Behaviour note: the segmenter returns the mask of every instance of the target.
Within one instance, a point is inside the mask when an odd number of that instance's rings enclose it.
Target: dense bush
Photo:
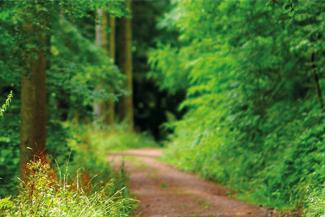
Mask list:
[[[181,104],[181,108],[189,110],[182,120],[168,124],[176,131],[170,139],[169,148],[166,159],[184,169],[197,172],[208,178],[227,184],[240,192],[241,197],[263,205],[285,208],[298,208],[304,206],[309,197],[306,186],[314,192],[321,192],[325,181],[325,132],[324,105],[321,92],[325,85],[324,33],[325,21],[324,13],[325,3],[317,1],[228,1],[191,0],[187,1],[176,1],[174,8],[160,24],[179,32],[178,41],[160,45],[151,52],[150,62],[153,69],[152,76],[156,77],[161,87],[173,92],[181,88],[187,91],[187,99]],[[324,214],[325,210],[321,207],[316,213]],[[321,195],[317,203],[323,203]]]

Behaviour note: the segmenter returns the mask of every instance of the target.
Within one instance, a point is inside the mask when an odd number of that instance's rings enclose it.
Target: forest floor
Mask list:
[[[272,211],[263,208],[250,205],[232,198],[229,196],[229,190],[222,186],[212,182],[204,180],[195,175],[180,171],[171,166],[164,163],[158,160],[163,152],[162,149],[147,149],[136,149],[110,154],[109,159],[115,168],[119,168],[124,160],[125,169],[129,178],[129,184],[131,192],[139,202],[139,206],[133,215],[136,217],[187,217],[193,216],[202,217],[210,216],[217,217],[269,217],[273,216]]]

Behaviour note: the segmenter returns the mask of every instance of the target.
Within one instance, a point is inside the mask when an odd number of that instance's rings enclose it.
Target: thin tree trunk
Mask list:
[[[114,64],[115,60],[115,17],[109,15],[109,26],[110,30],[109,37],[108,51],[109,55],[113,62]],[[114,123],[115,115],[115,104],[113,99],[109,99],[107,103],[107,107],[106,116],[105,120],[108,125],[112,125]],[[109,88],[109,91],[112,92],[112,88]]]
[[[114,60],[115,56],[115,18],[110,16],[109,19],[109,26],[111,30],[109,37],[109,44],[107,37],[107,16],[103,9],[97,9],[97,14],[96,35],[96,45],[101,48]],[[106,124],[110,125],[114,123],[114,103],[113,99],[109,99],[107,102],[103,101],[98,101],[94,103],[94,112],[97,120],[103,121]],[[97,88],[99,90],[105,88],[102,84],[99,84]],[[111,92],[112,90],[108,86],[107,91]]]
[[[106,50],[107,44],[106,30],[106,26],[107,22],[106,21],[106,15],[102,9],[97,9],[97,21],[95,29],[96,37],[95,42],[98,47],[104,48],[104,50]],[[100,100],[99,100],[93,103],[93,109],[95,117],[95,120],[103,121],[104,117],[105,107],[104,102]],[[100,83],[96,88],[97,90],[101,90],[103,87]]]
[[[121,45],[120,64],[122,72],[125,74],[126,78],[126,84],[125,86],[128,93],[128,95],[123,97],[121,103],[121,116],[124,121],[126,121],[130,129],[133,129],[133,96],[132,91],[133,87],[132,82],[133,81],[132,74],[132,27],[131,18],[129,17],[125,17],[122,19],[121,34],[121,41],[122,39]],[[131,12],[131,0],[126,0],[127,6],[127,7]]]
[[[45,82],[46,78],[46,67],[47,65],[45,47],[41,48],[38,48],[27,53],[26,68],[30,70],[23,74],[21,80],[21,118],[20,141],[21,139],[20,148],[20,167],[22,180],[29,174],[25,165],[32,160],[39,160],[46,161],[45,149],[46,139],[46,86]],[[38,34],[41,36],[38,37],[40,44],[46,45],[45,36],[29,27],[30,31],[30,34]]]

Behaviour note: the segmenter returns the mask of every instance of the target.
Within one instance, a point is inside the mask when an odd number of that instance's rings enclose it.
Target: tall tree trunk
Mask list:
[[[115,60],[115,17],[114,17],[111,15],[109,15],[109,26],[110,30],[109,37],[108,51],[109,55],[113,62],[114,64]],[[115,115],[115,104],[113,99],[109,99],[107,103],[107,108],[105,122],[109,125],[110,125],[114,123]],[[110,87],[109,90],[111,92],[113,91]]]
[[[133,81],[132,74],[132,25],[130,17],[123,17],[121,23],[122,21],[121,32],[121,46],[120,61],[120,66],[122,71],[125,75],[126,79],[126,85],[125,85],[128,95],[123,97],[121,103],[121,116],[124,121],[126,121],[130,129],[133,129],[133,96],[132,92],[133,87],[132,82]],[[131,12],[131,0],[126,0],[127,7]]]
[[[107,42],[106,30],[107,20],[106,15],[102,9],[97,9],[97,21],[95,29],[96,37],[95,41],[96,45],[97,46],[103,48],[106,52]],[[103,101],[99,100],[93,103],[93,109],[95,116],[95,120],[103,121],[105,117],[104,118],[105,109],[105,105]],[[95,88],[98,90],[102,89],[104,85],[100,84]]]
[[[115,55],[115,18],[109,15],[109,26],[111,30],[109,37],[109,44],[107,37],[107,17],[105,12],[101,9],[97,9],[97,14],[96,35],[96,45],[104,50],[114,61]],[[109,99],[107,102],[103,101],[98,101],[94,103],[94,112],[97,120],[103,121],[106,124],[110,125],[114,123],[114,103],[113,99]],[[106,88],[101,84],[96,88],[101,89]],[[107,91],[111,92],[113,90],[109,87],[107,87]]]
[[[46,159],[45,153],[46,135],[46,86],[45,82],[46,78],[46,68],[47,64],[45,47],[47,42],[45,33],[35,30],[30,24],[25,28],[27,29],[27,34],[36,35],[39,47],[26,52],[26,69],[29,70],[22,74],[21,83],[21,115],[20,144],[20,168],[22,177],[24,180],[28,172],[26,166],[27,162],[34,160],[40,160],[45,161]]]

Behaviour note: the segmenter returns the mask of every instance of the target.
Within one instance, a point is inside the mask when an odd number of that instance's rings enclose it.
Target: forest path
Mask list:
[[[215,183],[203,180],[195,175],[180,171],[157,160],[164,150],[160,149],[147,149],[142,149],[130,150],[118,153],[114,153],[109,156],[109,159],[115,168],[119,168],[123,161],[129,178],[129,185],[131,191],[140,202],[139,208],[136,211],[134,216],[138,217],[188,217],[192,216],[205,217],[209,216],[218,217],[269,217],[273,215],[266,209],[246,204],[240,201],[227,197],[227,189]]]

